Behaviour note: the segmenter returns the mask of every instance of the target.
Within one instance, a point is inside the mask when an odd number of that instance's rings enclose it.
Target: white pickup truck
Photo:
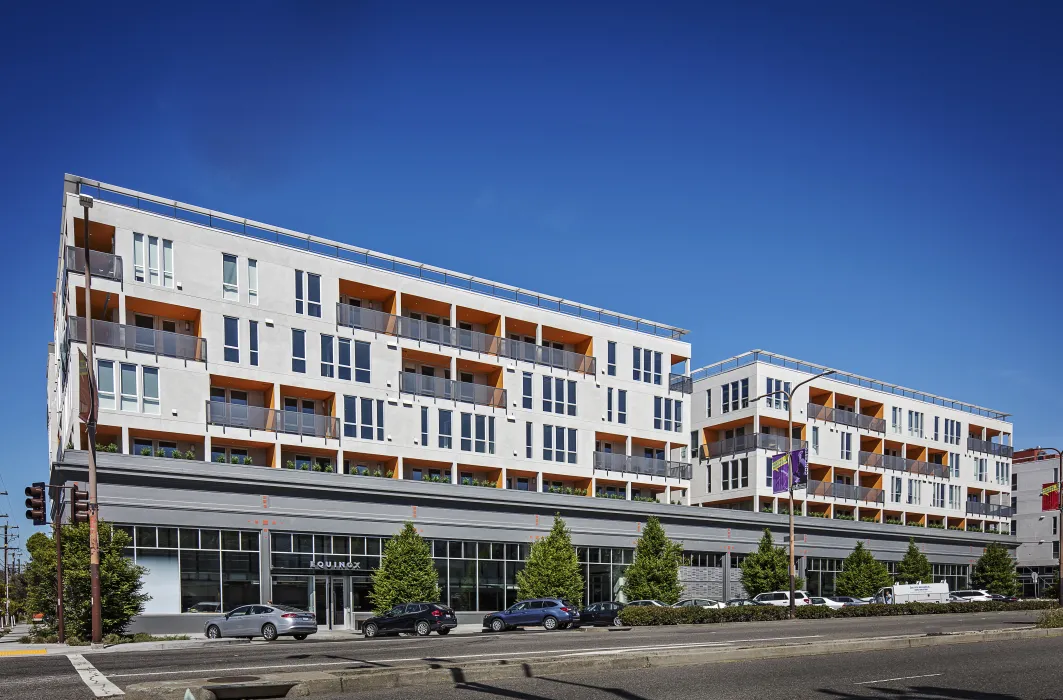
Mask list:
[[[896,584],[890,587],[881,588],[874,596],[873,602],[879,604],[901,604],[913,602],[930,603],[948,603],[950,594],[948,583],[917,583],[915,584]]]

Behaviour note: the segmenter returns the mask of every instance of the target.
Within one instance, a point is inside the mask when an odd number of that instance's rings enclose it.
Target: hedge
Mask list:
[[[831,609],[825,606],[802,605],[795,608],[796,618],[801,619],[815,619],[960,613],[977,613],[1001,611],[1042,610],[1058,608],[1057,601],[1036,600],[1008,603],[995,601],[939,604],[931,603],[912,603],[892,605],[872,604]],[[624,625],[639,626],[718,623],[783,620],[788,618],[790,608],[779,606],[744,606],[719,609],[706,609],[698,607],[669,608],[663,607],[638,606],[624,608],[619,615]]]

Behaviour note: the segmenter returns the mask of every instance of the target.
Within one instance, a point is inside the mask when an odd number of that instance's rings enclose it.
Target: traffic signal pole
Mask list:
[[[62,541],[61,543],[63,501],[62,497],[64,486],[58,486],[56,516],[52,523],[55,533],[57,573],[57,635],[58,643],[65,644],[64,610],[62,566]]]
[[[89,498],[89,538],[91,594],[91,641],[95,644],[102,643],[102,632],[98,514],[96,463],[96,396],[90,396],[91,406],[86,427],[88,444]],[[86,332],[85,337],[90,391],[95,391],[91,300],[90,233],[90,222],[89,211],[93,204],[92,197],[82,194],[80,200],[84,214],[84,272],[85,286]]]

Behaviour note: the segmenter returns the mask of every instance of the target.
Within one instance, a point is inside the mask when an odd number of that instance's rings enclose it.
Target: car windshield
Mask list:
[[[286,612],[303,613],[307,612],[306,610],[291,606],[284,605],[272,604],[272,607],[282,612]]]

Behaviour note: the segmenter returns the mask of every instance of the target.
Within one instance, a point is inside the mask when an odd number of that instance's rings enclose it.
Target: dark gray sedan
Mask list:
[[[316,616],[312,613],[297,608],[281,605],[248,605],[235,608],[225,615],[208,619],[203,626],[206,637],[213,639],[224,637],[242,637],[251,638],[260,636],[270,642],[281,636],[291,636],[297,640],[303,640],[309,635],[317,632]]]

